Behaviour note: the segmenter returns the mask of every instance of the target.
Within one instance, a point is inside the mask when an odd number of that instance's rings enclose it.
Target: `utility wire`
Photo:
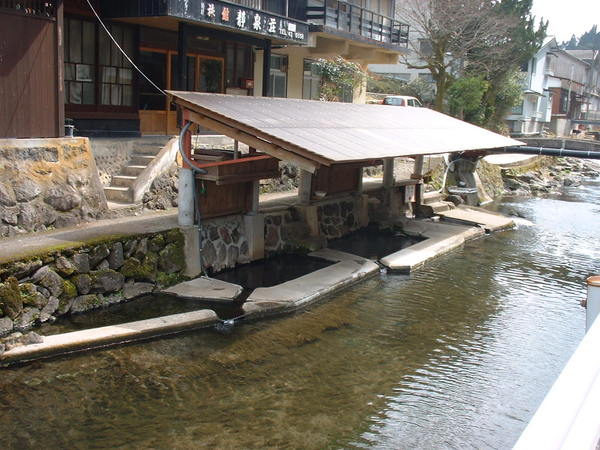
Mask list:
[[[117,41],[113,36],[96,11],[89,0],[86,1],[88,5],[103,28],[106,32],[112,41],[117,47],[123,55],[136,70],[157,90],[163,95],[167,96],[167,93],[154,83],[132,60],[122,48]]]

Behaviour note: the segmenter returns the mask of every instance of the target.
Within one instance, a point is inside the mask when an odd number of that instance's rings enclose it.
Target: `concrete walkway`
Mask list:
[[[511,218],[476,207],[463,205],[459,205],[456,209],[438,213],[444,220],[461,224],[473,226],[481,226],[488,232],[500,231],[506,229],[514,227],[515,223]]]
[[[39,255],[55,250],[80,247],[107,238],[165,231],[177,227],[177,210],[156,212],[149,212],[144,215],[103,220],[82,224],[78,226],[40,233],[33,233],[0,240],[0,264],[24,258],[30,256]]]
[[[0,364],[7,364],[32,360],[72,352],[120,344],[190,330],[208,327],[218,322],[218,318],[215,312],[211,310],[201,310],[128,323],[48,336],[44,337],[42,343],[16,347],[0,355]]]
[[[390,270],[406,273],[409,273],[434,258],[451,251],[463,245],[465,241],[484,235],[484,230],[479,227],[457,225],[445,223],[422,221],[410,221],[403,225],[403,231],[410,235],[425,237],[425,240],[387,256],[379,261]]]
[[[330,249],[321,249],[308,255],[336,262],[332,265],[287,282],[272,287],[255,289],[243,305],[243,311],[249,318],[255,318],[290,312],[306,306],[320,299],[324,296],[351,285],[369,276],[379,272],[379,265],[369,260],[352,254]]]

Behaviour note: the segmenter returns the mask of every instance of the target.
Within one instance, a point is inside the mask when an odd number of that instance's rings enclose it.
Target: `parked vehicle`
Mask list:
[[[417,98],[410,96],[388,96],[384,98],[383,103],[385,105],[403,106],[412,107],[421,107],[423,106]]]

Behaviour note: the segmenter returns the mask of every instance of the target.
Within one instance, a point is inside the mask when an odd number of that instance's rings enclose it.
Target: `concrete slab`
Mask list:
[[[244,313],[251,317],[261,317],[293,311],[315,302],[324,296],[351,285],[367,277],[379,273],[379,266],[370,260],[357,256],[334,250],[325,249],[310,253],[310,255],[337,262],[335,264],[290,281],[268,288],[258,288],[250,295],[243,306]]]
[[[208,327],[218,322],[218,318],[215,312],[210,309],[190,312],[112,326],[103,327],[44,337],[43,343],[17,347],[0,355],[0,364],[8,364],[38,359],[55,355],[131,342],[193,329]]]
[[[511,228],[515,226],[514,222],[511,218],[479,208],[471,206],[460,205],[457,209],[438,213],[444,220],[469,225],[482,225],[487,232],[499,231]]]
[[[162,291],[162,293],[188,299],[206,300],[222,302],[230,302],[235,300],[242,292],[242,287],[238,285],[219,280],[206,277],[200,277],[193,280],[184,282],[171,287]]]
[[[436,257],[453,250],[463,245],[465,241],[478,237],[484,234],[484,230],[479,227],[466,226],[422,221],[410,221],[403,225],[403,230],[408,234],[416,236],[426,237],[427,239],[418,243],[387,256],[379,261],[390,270],[401,272],[408,273]]]
[[[501,168],[512,168],[516,167],[525,166],[535,163],[541,157],[537,155],[513,154],[506,154],[493,154],[485,156],[483,159],[486,162],[500,167]]]

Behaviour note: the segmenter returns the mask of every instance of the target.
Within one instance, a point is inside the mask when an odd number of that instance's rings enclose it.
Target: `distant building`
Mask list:
[[[559,48],[554,38],[548,38],[530,61],[522,67],[523,79],[523,100],[506,119],[513,135],[536,135],[546,130],[560,136],[570,134],[575,125],[572,121],[578,121],[587,116],[596,116],[600,110],[599,86],[600,88],[599,72],[600,62],[597,53],[591,55],[579,53],[588,51],[566,51]]]
[[[435,82],[429,69],[421,69],[408,67],[411,65],[419,66],[424,64],[414,50],[410,50],[406,58],[406,64],[402,59],[398,62],[394,64],[369,64],[368,69],[374,74],[407,82],[410,82],[419,79],[431,84],[433,90],[435,93]],[[425,39],[423,35],[415,24],[408,23],[410,27],[409,35],[409,49],[418,49],[418,54],[425,55],[431,52],[431,45],[428,39]],[[403,11],[406,0],[397,0],[396,5],[396,19],[403,21],[407,20]]]

